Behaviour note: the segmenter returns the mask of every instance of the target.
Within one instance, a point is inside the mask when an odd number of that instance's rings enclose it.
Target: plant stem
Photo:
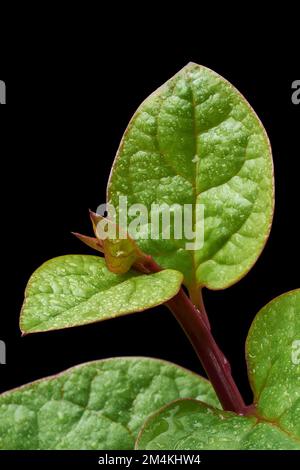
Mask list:
[[[178,294],[166,304],[169,308],[185,332],[200,360],[224,410],[234,412],[238,414],[247,414],[247,408],[235,382],[232,376],[230,364],[216,343],[212,335],[203,302],[201,292],[196,306],[194,305],[195,299],[194,293],[192,300],[187,296],[182,288],[181,288]],[[160,266],[148,255],[143,264],[146,270],[150,272],[157,272],[161,270]]]
[[[185,332],[193,346],[222,405],[224,410],[228,411],[232,411],[238,414],[244,414],[246,410],[246,406],[232,376],[230,364],[216,343],[202,316],[181,288],[177,295],[167,303],[168,306]]]
[[[191,300],[194,305],[198,310],[202,316],[204,321],[205,321],[207,327],[210,331],[211,328],[208,316],[206,312],[205,306],[203,301],[202,290],[201,290],[197,287],[192,287],[190,288],[189,289],[189,295]]]

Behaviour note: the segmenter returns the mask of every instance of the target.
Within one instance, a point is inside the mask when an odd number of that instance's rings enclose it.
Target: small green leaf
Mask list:
[[[198,402],[183,400],[168,405],[158,413],[150,417],[141,433],[137,443],[139,449],[260,449],[300,449],[300,290],[295,290],[276,298],[258,313],[251,327],[247,341],[246,348],[249,375],[257,408],[254,416],[242,417],[231,413],[218,411]]]
[[[130,313],[141,311],[164,303],[176,295],[180,288],[182,280],[182,274],[173,270],[166,270],[155,274],[145,275],[132,271],[122,275],[117,275],[110,272],[105,265],[105,260],[101,257],[77,255],[69,255],[56,258],[46,262],[32,275],[27,286],[20,321],[21,330],[25,333],[29,333],[63,328],[95,322]]]
[[[114,358],[81,365],[50,378],[44,379],[5,393],[0,396],[0,449],[12,449],[19,450],[64,449],[117,450],[132,449],[139,429],[147,416],[171,400],[188,396],[197,398],[217,406],[218,402],[209,382],[199,376],[173,364],[153,359],[141,358]]]
[[[253,417],[243,417],[227,412],[220,411],[207,406],[199,401],[183,399],[173,402],[149,418],[145,426],[137,439],[136,448],[144,450],[236,450],[240,449],[255,450],[300,450],[300,442],[291,437],[278,427],[267,422],[259,421]]]
[[[174,219],[171,218],[171,239],[164,239],[161,230],[159,238],[138,239],[138,243],[143,252],[151,255],[163,268],[173,268],[184,273],[186,285],[191,289],[205,286],[212,289],[221,289],[234,283],[249,271],[261,252],[269,234],[273,212],[273,170],[270,144],[264,128],[253,110],[244,98],[229,82],[205,67],[190,63],[143,102],[134,115],[123,137],[112,171],[108,189],[108,200],[115,208],[119,208],[119,196],[126,196],[128,205],[143,204],[151,214],[151,204],[184,205],[193,205],[194,212],[193,229],[196,225],[196,204],[204,204],[204,246],[195,250],[187,250],[186,244],[196,240],[183,237],[177,240],[174,234]],[[150,223],[142,226],[141,231],[147,233]]]

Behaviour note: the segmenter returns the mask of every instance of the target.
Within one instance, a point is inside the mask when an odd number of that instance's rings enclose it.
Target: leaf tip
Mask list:
[[[92,221],[94,221],[98,220],[99,217],[97,213],[96,213],[90,209],[89,210],[89,215]]]
[[[77,232],[70,231],[72,232],[69,232],[77,238],[80,238],[80,234]]]

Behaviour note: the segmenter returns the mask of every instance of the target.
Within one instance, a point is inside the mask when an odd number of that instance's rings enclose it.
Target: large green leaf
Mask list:
[[[183,273],[188,287],[205,286],[214,289],[220,289],[235,283],[251,268],[259,255],[269,234],[273,210],[273,171],[270,145],[264,128],[249,104],[233,86],[214,72],[202,66],[190,63],[148,98],[144,102],[134,115],[123,137],[113,168],[108,188],[108,201],[119,208],[119,196],[128,196],[128,206],[138,203],[144,204],[150,213],[151,204],[192,204],[196,212],[196,204],[204,204],[204,246],[200,249],[192,251],[186,249],[186,243],[192,241],[185,238],[164,240],[161,233],[159,239],[138,240],[143,252],[151,254],[161,266],[179,270]],[[147,233],[147,226],[142,228]]]
[[[182,280],[182,274],[173,270],[166,270],[155,274],[145,275],[132,271],[122,275],[113,274],[107,269],[104,258],[85,255],[67,255],[50,260],[43,264],[30,278],[25,294],[25,299],[20,320],[21,330],[25,333],[39,332],[85,324],[139,311],[162,304],[178,293]]]
[[[41,380],[0,395],[0,449],[110,449],[132,449],[138,430],[148,415],[169,401],[181,397],[195,397],[212,404],[218,405],[213,389],[206,380],[178,366],[159,360],[143,358],[115,358],[81,365],[64,372],[56,376]]]
[[[300,289],[283,295],[274,300],[261,310],[256,317],[249,332],[246,348],[250,379],[257,408],[253,416],[243,417],[213,409],[193,400],[180,400],[167,406],[149,419],[138,441],[138,448],[145,449],[300,449]]]

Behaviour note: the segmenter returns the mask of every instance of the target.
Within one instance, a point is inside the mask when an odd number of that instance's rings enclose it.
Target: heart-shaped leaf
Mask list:
[[[181,273],[173,270],[166,270],[155,274],[145,275],[132,271],[122,275],[113,274],[107,269],[104,258],[85,255],[67,255],[50,260],[45,263],[32,275],[27,286],[20,321],[21,330],[25,333],[37,332],[63,328],[95,322],[130,313],[141,311],[164,303],[176,295],[179,290],[183,278]]]
[[[81,365],[64,372],[56,376],[41,380],[0,395],[0,449],[71,449],[120,450],[133,448],[137,432],[147,416],[170,400],[188,396],[197,398],[217,406],[218,401],[209,382],[199,376],[177,366],[163,361],[145,358],[115,358]]]
[[[250,380],[253,388],[256,410],[252,416],[242,417],[232,413],[219,411],[193,400],[179,400],[167,406],[148,420],[138,440],[137,447],[141,449],[280,449],[300,449],[300,289],[283,295],[272,301],[257,314],[249,333],[246,349]]]
[[[196,64],[189,64],[144,101],[133,117],[123,137],[113,168],[108,188],[108,201],[118,210],[121,195],[127,197],[127,205],[143,204],[148,212],[147,222],[141,222],[140,232],[145,235],[137,241],[143,252],[150,253],[162,267],[175,269],[184,273],[186,285],[191,289],[204,286],[214,289],[224,288],[234,283],[249,271],[259,255],[269,234],[273,211],[273,170],[270,144],[263,126],[250,106],[240,93],[229,83],[211,70]],[[161,225],[157,240],[149,235],[151,205],[168,204],[171,223],[170,238],[166,239]],[[172,212],[176,204],[182,208],[185,204],[193,206],[193,222],[183,221],[196,233],[178,237],[174,235],[174,218]],[[200,243],[192,249],[186,246],[201,238],[200,233],[203,228],[204,234],[204,245]],[[204,209],[204,220],[197,217],[199,203]],[[129,222],[137,217],[129,213]]]

